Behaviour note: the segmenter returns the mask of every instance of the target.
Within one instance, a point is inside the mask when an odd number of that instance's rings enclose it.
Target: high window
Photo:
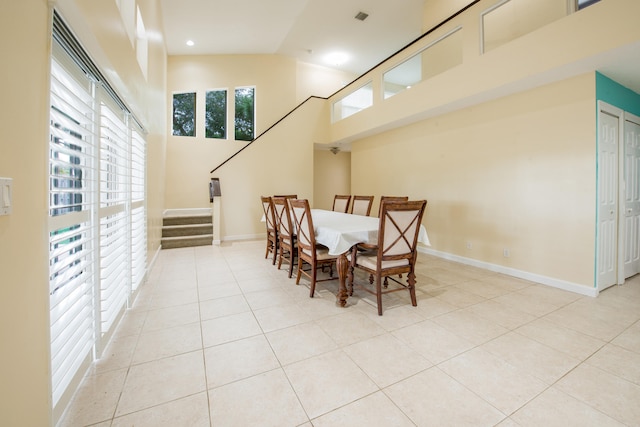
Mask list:
[[[373,105],[373,82],[368,82],[368,83],[348,94],[334,103],[332,106],[332,120],[335,122],[348,117]]]
[[[601,0],[577,0],[577,9],[579,10],[587,7],[600,1]]]
[[[188,93],[177,93],[173,95],[173,135],[178,136],[196,136],[196,92],[190,92]]]
[[[206,92],[205,127],[205,138],[211,138],[226,139],[227,106],[227,90],[212,90]]]
[[[241,87],[235,89],[235,140],[250,141],[254,139],[255,104],[255,87]]]

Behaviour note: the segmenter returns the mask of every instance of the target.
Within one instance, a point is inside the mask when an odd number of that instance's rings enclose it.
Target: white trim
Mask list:
[[[240,241],[257,240],[266,239],[266,233],[261,233],[263,234],[240,235],[224,236],[224,238],[220,240],[226,242],[236,241]]]
[[[147,269],[147,274],[146,272],[144,283],[147,280],[150,273],[153,269],[154,267],[161,250],[161,245],[159,245],[154,254],[151,260],[148,264]]]
[[[574,283],[533,273],[493,264],[452,254],[438,251],[430,248],[418,247],[418,251],[441,258],[488,270],[531,281],[540,284],[576,293],[587,296],[595,297],[599,294],[597,289]]]
[[[163,217],[189,216],[197,216],[212,215],[212,208],[186,208],[184,209],[165,209],[163,212]]]

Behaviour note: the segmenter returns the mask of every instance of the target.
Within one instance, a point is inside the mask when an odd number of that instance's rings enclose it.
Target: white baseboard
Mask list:
[[[225,236],[221,241],[227,242],[236,241],[242,241],[266,239],[266,234],[262,233],[263,234],[257,234],[237,235]]]
[[[502,266],[481,261],[435,250],[423,247],[418,247],[419,252],[424,253],[445,259],[476,267],[496,272],[531,281],[540,284],[592,297],[596,297],[598,293],[597,289],[593,287],[589,287],[571,282],[545,276],[512,268]]]
[[[212,215],[212,208],[186,208],[184,209],[167,209],[163,211],[163,217],[189,216]]]

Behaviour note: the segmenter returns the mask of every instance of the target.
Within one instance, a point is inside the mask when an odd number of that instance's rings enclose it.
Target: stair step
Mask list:
[[[162,237],[172,237],[187,236],[208,235],[212,235],[213,231],[213,227],[211,223],[207,224],[194,224],[163,226],[162,231]]]
[[[163,225],[166,226],[180,225],[195,224],[212,224],[212,219],[211,215],[193,215],[189,216],[183,216],[163,217]]]
[[[161,245],[162,249],[180,248],[184,247],[205,246],[212,245],[213,235],[209,234],[207,235],[190,236],[174,237],[163,237],[161,240]]]

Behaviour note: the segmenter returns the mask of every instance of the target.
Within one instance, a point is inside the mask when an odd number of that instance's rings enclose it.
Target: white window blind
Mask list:
[[[130,219],[128,209],[130,193],[128,184],[130,175],[129,154],[129,132],[124,118],[104,103],[101,105],[100,172],[100,265],[101,333],[108,332],[127,301],[131,289],[130,282]]]
[[[131,195],[132,203],[131,226],[131,282],[132,290],[136,290],[143,281],[146,274],[146,264],[147,240],[145,196],[146,168],[146,142],[142,136],[137,130],[132,131],[131,146]]]
[[[80,73],[72,74],[53,58],[51,73],[51,91],[49,175],[49,247],[51,358],[53,403],[56,404],[80,367],[90,354],[95,340],[94,331],[94,269],[95,251],[94,234],[91,225],[92,200],[95,189],[94,146],[94,113],[92,92],[92,82]]]
[[[49,211],[50,307],[52,398],[54,413],[61,414],[76,384],[95,356],[100,357],[100,353],[134,289],[143,282],[146,274],[146,145],[142,128],[105,79],[56,12],[54,10],[52,59],[51,66],[49,168]]]

